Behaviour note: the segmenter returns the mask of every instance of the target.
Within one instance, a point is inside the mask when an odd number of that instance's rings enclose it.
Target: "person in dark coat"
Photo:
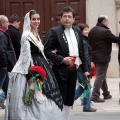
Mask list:
[[[109,21],[108,17],[105,15],[100,15],[98,18],[96,26],[91,29],[88,36],[90,41],[90,43],[92,50],[92,59],[96,66],[96,78],[94,84],[94,88],[92,92],[92,96],[91,100],[95,102],[105,102],[105,100],[113,98],[112,97],[112,94],[111,96],[109,91],[106,79],[106,75],[107,71],[111,56],[112,47],[112,43],[118,43],[119,40],[120,42],[120,38],[115,36],[116,35],[112,34],[108,27]],[[103,98],[105,99],[101,99],[100,96],[100,89],[102,89],[103,93],[102,93],[104,97]]]
[[[5,32],[8,28],[9,23],[8,18],[4,15],[0,15],[0,90],[1,88],[4,92],[5,93],[5,97],[7,96],[7,92],[9,80],[8,71],[10,72],[13,66],[11,66],[9,59],[9,57],[12,63],[14,60],[14,65],[16,60],[15,55],[15,53],[13,48],[12,43],[10,39],[10,36]],[[4,101],[0,100],[0,107],[4,108]]]
[[[89,30],[89,26],[87,24],[83,23],[79,23],[77,26],[79,27],[82,33],[83,39],[84,49],[86,60],[87,60],[87,64],[89,72],[91,72],[91,64],[92,54],[92,50],[89,44],[88,36]],[[91,107],[91,89],[89,85],[88,87],[88,91],[86,97],[84,94],[84,90],[82,86],[81,88],[80,84],[77,89],[75,91],[75,95],[74,99],[76,100],[77,99],[83,94],[83,100],[82,98],[83,108],[83,112],[96,112],[96,109]],[[77,77],[79,84],[85,83],[86,78],[87,79],[83,72],[81,68],[78,68],[77,73]],[[90,81],[89,82],[90,84]]]
[[[19,30],[20,21],[20,17],[18,15],[14,14],[9,18],[9,21],[10,25],[8,26],[8,30],[6,31],[9,35],[12,41],[16,56],[17,60],[19,58],[20,52],[20,46],[21,34]]]
[[[58,82],[59,87],[63,98],[65,112],[66,116],[66,120],[70,119],[69,118],[70,109],[74,102],[74,97],[76,84],[77,76],[77,71],[76,67],[77,67],[81,64],[82,64],[83,72],[85,72],[86,77],[89,73],[88,72],[85,55],[83,45],[83,41],[81,32],[79,28],[75,26],[73,26],[73,22],[75,21],[75,15],[73,9],[68,6],[69,7],[64,7],[61,12],[61,23],[63,24],[50,29],[47,35],[45,43],[45,47],[44,51],[47,58],[53,63],[52,68]],[[52,51],[56,50],[57,52],[55,53]]]
[[[19,29],[20,21],[20,17],[18,15],[14,14],[10,17],[9,22],[8,30],[6,32],[8,33],[10,37],[15,51],[16,57],[16,59],[18,59],[20,54],[20,47],[21,33],[20,34],[18,27]],[[6,99],[6,96],[4,92],[3,91],[0,95],[0,100],[3,101]]]

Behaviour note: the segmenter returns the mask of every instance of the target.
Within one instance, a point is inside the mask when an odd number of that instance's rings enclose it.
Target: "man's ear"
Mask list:
[[[14,21],[13,24],[16,24],[17,22],[18,21]]]
[[[75,18],[73,18],[73,19],[75,23]]]
[[[60,21],[61,23],[61,19],[62,19],[60,16]]]
[[[102,23],[103,24],[107,21],[105,20],[103,20]]]
[[[0,22],[0,26],[2,27],[4,22]]]

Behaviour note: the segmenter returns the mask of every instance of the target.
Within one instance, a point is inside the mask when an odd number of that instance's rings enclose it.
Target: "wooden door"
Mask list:
[[[75,16],[76,22],[85,22],[86,20],[86,0],[0,0],[0,14],[4,14],[5,15],[9,18],[12,14],[17,14],[22,18],[20,26],[20,30],[22,33],[23,20],[25,15],[29,10],[34,9],[39,13],[40,13],[41,24],[40,25],[40,30],[39,34],[44,40],[47,33],[50,28],[55,26],[59,24],[60,24],[60,13],[62,8],[66,6],[71,6],[75,11]]]
[[[23,20],[24,17],[23,17],[29,10],[37,8],[36,7],[35,8],[36,4],[35,0],[6,0],[6,14],[8,18],[13,14],[17,14],[22,18],[20,28],[20,30],[22,30]]]
[[[24,16],[26,12],[27,14],[27,12],[32,9],[36,9],[36,4],[37,4],[35,0],[6,0],[6,6],[7,10],[6,11],[6,15],[8,16],[14,13],[16,13],[20,16]]]
[[[86,17],[86,13],[85,15],[86,11],[86,7],[85,9],[86,4],[86,0],[51,0],[51,25],[54,26],[55,26],[61,22],[59,22],[60,18],[60,13],[63,7],[67,6],[71,6],[71,8],[73,8],[75,12],[75,21],[76,23],[81,22],[85,22],[86,20],[85,21]]]

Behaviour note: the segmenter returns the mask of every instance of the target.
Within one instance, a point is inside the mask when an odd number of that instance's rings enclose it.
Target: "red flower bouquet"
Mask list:
[[[33,66],[31,67],[30,67],[29,71],[32,76],[32,78],[30,82],[30,89],[26,95],[24,96],[23,100],[25,104],[30,105],[32,104],[32,100],[35,90],[40,91],[38,92],[42,93],[42,86],[44,82],[46,79],[46,73],[44,69],[42,67],[38,66]]]
[[[30,72],[34,77],[34,74],[39,74],[39,77],[43,79],[46,79],[46,72],[45,71],[42,67],[38,66],[32,66],[32,68],[31,66],[29,70]]]

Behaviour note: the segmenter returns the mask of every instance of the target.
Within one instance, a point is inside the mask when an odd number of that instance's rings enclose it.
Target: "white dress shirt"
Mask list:
[[[75,63],[77,67],[82,63],[79,57],[79,54],[78,49],[79,51],[78,47],[78,43],[73,29],[71,28],[65,28],[64,32],[67,39],[69,50],[69,56],[77,57],[76,58],[76,59]]]

